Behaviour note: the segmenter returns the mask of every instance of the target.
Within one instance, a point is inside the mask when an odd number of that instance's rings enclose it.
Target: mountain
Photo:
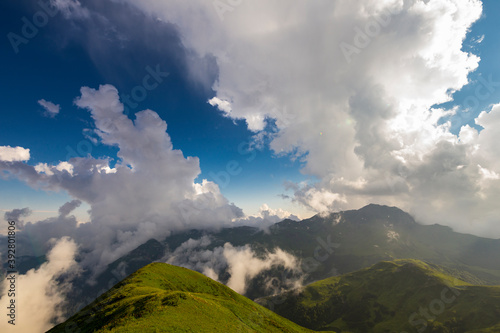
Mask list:
[[[172,252],[183,242],[193,239],[198,239],[205,235],[210,236],[211,242],[206,248],[211,250],[228,242],[235,246],[250,245],[255,252],[260,254],[279,248],[294,255],[302,260],[306,283],[308,283],[339,274],[344,274],[368,267],[380,261],[399,259],[416,259],[437,264],[448,274],[473,284],[484,285],[495,285],[500,283],[500,240],[480,237],[454,232],[451,228],[438,225],[423,225],[416,222],[412,216],[398,208],[371,204],[360,209],[333,213],[325,216],[317,215],[301,221],[284,220],[271,226],[267,231],[251,227],[226,228],[215,232],[194,230],[169,237],[163,241],[167,253]],[[266,291],[258,283],[248,290],[246,295],[252,299],[264,295]]]
[[[280,295],[258,299],[257,302],[270,308],[278,314],[308,328],[316,330],[332,330],[336,332],[425,332],[455,333],[476,332],[500,332],[500,286],[474,286],[445,274],[434,266],[417,260],[397,260],[389,262],[380,262],[368,268],[340,276],[332,277],[313,283],[301,289],[289,291]]]
[[[300,222],[284,221],[274,225],[268,237],[277,246],[295,253],[302,251],[302,257],[315,257],[315,251],[330,238],[332,243],[339,244],[334,250],[311,275],[312,280],[324,279],[334,267],[338,273],[346,273],[367,267],[380,261],[409,258],[428,261],[446,267],[448,273],[472,283],[483,284],[500,284],[500,245],[500,240],[489,239],[455,232],[450,228],[437,225],[420,225],[408,214],[397,208],[377,205],[369,205],[360,209],[335,213],[322,217],[318,215]]]
[[[152,263],[138,270],[63,323],[51,329],[49,333],[72,332],[78,327],[80,333],[91,332],[312,332],[277,315],[271,311],[238,294],[227,287],[199,273],[184,268],[162,263]]]
[[[147,264],[167,257],[187,241],[208,237],[211,242],[201,250],[213,250],[227,243],[237,246],[248,245],[258,256],[279,248],[292,254],[302,261],[302,280],[306,284],[333,276],[353,272],[370,266],[378,262],[399,259],[415,259],[438,265],[441,272],[475,285],[500,285],[500,240],[484,238],[455,232],[450,228],[438,225],[422,225],[416,222],[412,216],[398,208],[371,204],[360,209],[315,216],[301,221],[284,220],[264,230],[255,227],[245,226],[212,230],[193,230],[176,233],[163,240],[150,240],[109,265],[105,271],[97,277],[95,285],[87,284],[91,272],[84,272],[74,283],[74,287],[69,296],[71,306],[67,307],[69,316],[89,303],[122,279]],[[269,289],[266,282],[272,279],[279,280],[287,273],[283,267],[273,267],[250,280],[245,295],[251,299],[267,296],[276,291]],[[224,283],[228,281],[230,275],[226,270],[218,275],[218,280]],[[31,267],[42,261],[26,259]]]

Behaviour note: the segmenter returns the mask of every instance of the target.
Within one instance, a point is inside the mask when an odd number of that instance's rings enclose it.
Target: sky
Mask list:
[[[244,224],[266,226],[284,218],[301,219],[320,213],[359,208],[370,203],[393,205],[411,213],[422,224],[440,223],[460,232],[500,239],[500,146],[500,36],[498,32],[500,2],[491,0],[342,0],[217,1],[146,0],[20,0],[0,3],[0,87],[2,104],[0,126],[0,208],[5,220],[17,220],[20,255],[49,255],[47,264],[23,278],[50,286],[61,272],[90,268],[95,276],[110,263],[151,238],[163,239],[172,233],[193,228],[216,228]],[[40,314],[38,331],[61,314],[54,310],[63,297],[59,294],[39,294],[39,302],[54,304],[51,312]],[[220,248],[221,253],[247,253],[249,249]]]
[[[155,205],[174,206],[181,200],[191,200],[201,193],[213,195],[218,203],[202,209],[227,209],[232,213],[222,217],[220,223],[267,215],[305,218],[319,212],[354,209],[372,202],[399,206],[415,215],[422,224],[441,223],[463,232],[500,237],[497,206],[499,169],[495,130],[500,114],[500,79],[497,1],[357,1],[347,4],[340,1],[290,2],[195,2],[187,5],[179,1],[45,1],[2,2],[1,90],[4,94],[0,138],[0,209],[5,212],[26,208],[25,221],[34,222],[59,216],[59,208],[67,202],[79,200],[73,212],[79,223],[115,215],[123,207],[149,206],[151,215],[170,214],[169,210],[157,210]],[[119,217],[116,222],[131,226],[141,222]],[[140,113],[154,119],[140,127]],[[148,137],[158,129],[157,142]],[[105,106],[108,99],[113,100],[113,107]]]
[[[72,103],[83,86],[98,88],[102,84],[110,84],[116,87],[124,97],[130,119],[134,119],[134,114],[145,109],[155,110],[168,125],[168,133],[175,147],[185,155],[199,158],[200,172],[195,182],[201,183],[204,179],[218,183],[222,193],[250,214],[256,214],[263,203],[289,208],[298,214],[312,215],[303,208],[281,199],[284,181],[301,181],[309,178],[300,173],[300,161],[292,161],[288,158],[275,156],[268,146],[248,153],[254,132],[248,130],[244,120],[232,120],[207,102],[216,95],[212,88],[219,73],[214,56],[196,54],[182,45],[179,32],[173,26],[126,4],[88,2],[93,14],[78,16],[76,9],[61,10],[47,21],[27,43],[9,40],[8,34],[12,32],[22,37],[23,17],[31,18],[41,9],[35,1],[4,2],[2,29],[7,38],[3,39],[2,61],[7,66],[2,66],[2,89],[5,99],[0,140],[2,146],[30,148],[30,165],[41,163],[56,164],[74,157],[109,157],[112,165],[117,162],[117,147],[96,144],[90,137],[95,127],[88,112]],[[57,208],[70,198],[64,190],[45,191],[30,186],[21,180],[10,177],[1,181],[0,199],[2,211],[29,206],[32,210],[34,218],[57,213]],[[153,72],[158,69],[165,76],[147,83],[153,89],[143,90],[143,80],[149,74],[148,69]],[[227,164],[231,161],[238,163],[238,173],[227,178]],[[79,217],[86,221],[85,208],[81,207]],[[47,107],[48,102],[56,108],[51,113]],[[85,5],[80,5],[82,12],[87,12]],[[138,23],[142,28],[134,29]]]
[[[101,85],[113,85],[124,107],[123,113],[133,122],[138,112],[152,109],[167,125],[167,134],[173,149],[198,160],[193,184],[202,184],[204,179],[218,186],[217,192],[246,216],[259,215],[266,206],[302,218],[324,211],[358,208],[371,202],[395,205],[412,212],[422,223],[442,223],[464,232],[500,236],[495,202],[498,186],[498,166],[493,145],[495,126],[494,104],[500,103],[497,24],[499,3],[474,1],[355,1],[348,4],[339,1],[291,2],[195,2],[187,5],[177,1],[47,1],[2,2],[1,90],[4,94],[0,137],[1,157],[11,164],[4,166],[0,183],[0,209],[6,212],[27,207],[31,208],[30,222],[56,216],[60,206],[74,198],[83,202],[74,212],[81,223],[91,221],[92,201],[67,189],[67,185],[56,184],[17,173],[15,164],[36,168],[43,177],[41,166],[60,169],[73,158],[105,160],[109,168],[126,167],[117,141],[107,143],[90,109],[75,102],[84,87],[99,90]],[[29,150],[29,160],[11,156],[15,148]]]
[[[121,167],[133,170],[134,166],[123,158],[118,140],[107,140],[90,107],[76,102],[86,87],[99,91],[106,85],[112,86],[132,125],[140,111],[151,110],[167,125],[166,137],[185,159],[197,159],[192,186],[208,181],[223,199],[241,209],[244,216],[261,216],[266,207],[304,219],[318,212],[357,208],[371,202],[395,205],[412,212],[422,223],[442,223],[464,232],[500,236],[495,200],[498,188],[497,148],[489,140],[495,140],[495,104],[500,102],[497,25],[499,3],[474,1],[357,1],[347,4],[337,1],[253,3],[243,1],[183,4],[179,1],[90,1],[6,1],[2,3],[2,80],[3,101],[0,158],[4,160],[0,185],[0,208],[3,212],[29,207],[32,222],[56,216],[63,203],[76,199],[83,203],[74,211],[79,222],[92,221],[92,200],[85,194],[72,191],[69,184],[48,181],[44,168],[67,173],[77,183],[73,160],[101,160],[112,173]],[[39,175],[38,179],[19,172],[21,166],[30,168]],[[107,195],[113,196],[117,189],[109,187]],[[175,199],[164,195],[161,199],[171,203]]]

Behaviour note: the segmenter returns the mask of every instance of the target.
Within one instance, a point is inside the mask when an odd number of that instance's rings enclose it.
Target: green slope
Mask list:
[[[256,301],[274,310],[277,313],[305,327],[317,330],[332,330],[338,332],[437,332],[445,333],[474,332],[500,332],[500,286],[474,286],[445,274],[435,267],[418,260],[397,260],[388,262],[381,262],[369,268],[340,276],[328,278],[311,284],[300,290],[290,291],[281,295],[263,298]]]
[[[199,273],[184,268],[162,263],[153,263],[132,274],[65,322],[51,329],[50,333],[63,332],[225,332],[311,332],[236,293],[229,288]]]

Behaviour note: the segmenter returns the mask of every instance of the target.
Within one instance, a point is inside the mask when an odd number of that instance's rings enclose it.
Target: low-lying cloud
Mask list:
[[[190,239],[179,246],[174,252],[167,254],[163,260],[171,264],[184,267],[198,271],[219,282],[219,277],[223,272],[227,272],[230,276],[225,285],[243,295],[247,290],[249,282],[258,275],[274,267],[280,266],[293,271],[300,271],[300,262],[298,258],[278,248],[275,249],[262,255],[257,255],[249,245],[241,246],[234,246],[230,243],[226,243],[222,246],[216,247],[212,249],[206,249],[211,243],[210,236],[204,236],[198,240]],[[299,280],[294,280],[295,284],[299,283]],[[272,289],[271,284],[267,288]]]
[[[65,296],[71,287],[71,278],[79,274],[79,267],[74,259],[77,252],[77,245],[71,238],[65,237],[58,240],[53,240],[53,246],[47,255],[47,261],[38,268],[30,270],[24,275],[16,274],[16,289],[15,300],[16,312],[15,325],[10,325],[5,317],[0,322],[0,331],[5,332],[25,332],[42,333],[54,326],[54,324],[64,320],[66,300]],[[2,287],[2,295],[0,299],[0,307],[5,310],[13,297],[8,297],[9,281],[4,279]]]

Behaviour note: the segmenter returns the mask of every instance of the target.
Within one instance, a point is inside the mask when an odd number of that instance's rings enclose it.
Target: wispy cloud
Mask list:
[[[40,104],[43,108],[44,106],[44,115],[48,117],[54,118],[55,116],[59,114],[60,110],[60,105],[57,104],[57,105],[49,101],[44,100],[46,99],[40,99],[42,100],[38,100],[38,104]]]

